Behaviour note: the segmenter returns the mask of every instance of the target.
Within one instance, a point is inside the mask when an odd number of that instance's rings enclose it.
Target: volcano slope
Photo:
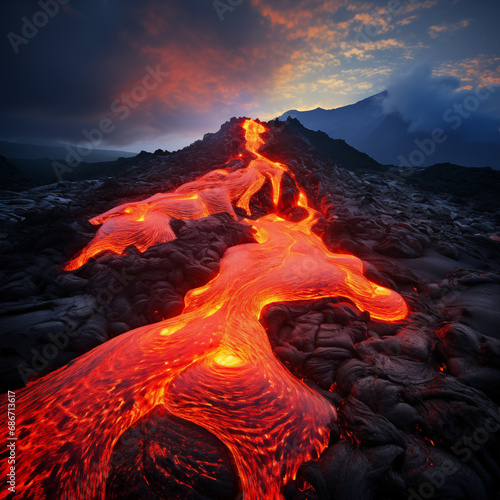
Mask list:
[[[123,178],[61,183],[20,192],[2,191],[2,323],[3,389],[16,390],[18,421],[18,494],[15,498],[291,498],[497,498],[499,415],[498,403],[500,299],[498,211],[478,212],[477,205],[388,180],[383,171],[349,172],[317,153],[300,134],[274,121],[257,134],[262,139],[249,148],[243,119],[233,119],[215,133],[173,155],[149,157],[123,173]],[[214,191],[214,171],[227,171],[239,179],[260,155],[272,163],[254,165],[260,175],[246,199],[211,195],[196,218],[191,208],[168,215],[170,230],[145,244],[142,239],[72,266],[67,264],[94,240],[97,228],[86,222],[108,212],[117,224],[116,206],[131,210],[159,193],[186,192],[187,184],[208,175]],[[204,338],[205,329],[237,331],[242,329],[229,285],[251,268],[261,277],[270,276],[263,294],[254,278],[243,281],[250,298],[242,307],[260,318],[260,326],[253,324],[246,344],[225,341],[231,335]],[[253,260],[242,260],[240,249],[265,247],[276,223],[286,232],[291,224],[302,243],[292,247],[271,244],[283,256],[276,268],[270,268],[266,251]],[[347,279],[345,287],[332,287],[340,278],[321,266],[320,250],[338,263],[362,267],[356,274],[364,282]],[[133,211],[133,227],[150,216]],[[220,276],[234,276],[220,289]],[[206,341],[218,347],[195,350]],[[286,284],[294,293],[279,293]],[[312,237],[316,250],[306,246]],[[165,373],[174,370],[175,380]]]

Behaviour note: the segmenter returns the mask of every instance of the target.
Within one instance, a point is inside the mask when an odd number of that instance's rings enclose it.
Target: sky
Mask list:
[[[443,82],[448,103],[454,92],[461,93],[486,85],[500,84],[499,0],[387,0],[381,1],[339,0],[2,0],[0,8],[2,75],[0,79],[0,140],[41,144],[75,144],[88,139],[98,148],[131,151],[163,149],[176,150],[216,130],[233,115],[269,120],[291,109],[307,110],[319,107],[329,109],[351,104],[389,88],[405,102],[408,91],[419,93],[429,109],[443,101]],[[422,107],[408,104],[402,112],[413,122],[430,118],[417,116]],[[498,98],[486,104],[500,115]]]

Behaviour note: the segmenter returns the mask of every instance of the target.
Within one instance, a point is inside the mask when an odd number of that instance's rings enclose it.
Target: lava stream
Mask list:
[[[290,222],[274,214],[243,222],[252,226],[256,242],[235,246],[225,251],[218,276],[205,286],[191,291],[186,295],[184,312],[177,317],[130,331],[109,341],[64,367],[17,392],[18,439],[17,489],[21,497],[39,500],[51,498],[104,498],[108,463],[115,444],[123,433],[156,405],[164,405],[172,414],[200,425],[214,434],[228,447],[236,463],[245,500],[273,500],[280,498],[284,484],[295,475],[300,463],[318,457],[328,444],[328,424],[337,415],[330,403],[293,376],[274,356],[265,331],[259,321],[262,310],[268,303],[338,296],[348,297],[359,309],[369,311],[373,319],[396,322],[407,315],[407,305],[397,293],[372,283],[363,276],[363,263],[355,256],[330,253],[320,238],[310,230],[317,215],[308,205],[305,193],[300,193],[299,204],[310,213],[302,222]],[[258,153],[264,126],[248,119],[244,124],[247,150],[255,155],[245,169],[214,171],[169,193],[156,195],[142,202],[122,205],[94,219],[94,223],[102,225],[93,241],[66,268],[75,269],[103,251],[121,252],[132,243],[142,252],[150,246],[176,238],[169,226],[170,218],[195,219],[225,210],[235,217],[233,204],[249,211],[249,201],[267,179],[271,180],[275,205],[279,202],[281,177],[288,167],[268,160]]]

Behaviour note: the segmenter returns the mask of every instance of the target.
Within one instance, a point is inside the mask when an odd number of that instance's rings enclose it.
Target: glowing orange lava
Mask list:
[[[17,427],[23,435],[18,441],[17,489],[21,498],[103,498],[108,464],[114,445],[126,430],[157,405],[164,405],[172,414],[202,426],[218,437],[230,450],[237,466],[245,500],[274,500],[280,498],[283,485],[295,475],[300,463],[318,457],[328,444],[328,423],[337,415],[330,403],[293,376],[274,356],[265,331],[259,321],[262,308],[269,303],[336,296],[347,297],[378,320],[397,321],[407,316],[407,305],[397,293],[372,283],[363,276],[363,263],[355,256],[330,253],[322,241],[311,229],[317,214],[308,204],[306,194],[301,192],[298,204],[308,211],[309,216],[299,223],[288,221],[273,213],[256,220],[244,219],[254,229],[256,242],[233,247],[224,252],[219,275],[208,284],[187,294],[183,313],[177,317],[133,330],[113,339],[17,393]],[[219,212],[228,212],[236,218],[232,205],[243,207],[250,216],[249,201],[267,179],[271,181],[275,206],[279,202],[281,176],[289,169],[258,154],[265,126],[248,119],[244,124],[247,150],[255,156],[248,166],[238,170],[217,170],[182,186],[172,193],[158,194],[141,202],[122,205],[92,220],[96,224],[102,224],[94,239],[65,269],[75,269],[103,251],[119,253],[133,243],[141,252],[153,245],[176,238],[169,226],[170,218],[195,219]]]
[[[211,171],[195,181],[184,184],[172,193],[161,193],[136,203],[124,204],[90,220],[93,225],[103,225],[88,246],[76,257],[65,266],[65,270],[76,270],[90,259],[106,251],[121,254],[130,245],[134,244],[141,253],[151,246],[176,239],[169,223],[172,218],[195,220],[216,213],[227,212],[237,219],[232,204],[244,209],[250,215],[249,203],[252,196],[259,191],[267,177],[271,181],[273,188],[273,199],[276,206],[279,200],[281,179],[283,172],[288,170],[284,165],[267,160],[256,151],[263,143],[259,134],[265,131],[264,125],[248,119],[243,126],[246,131],[247,149],[258,158],[251,161],[247,168],[231,171],[220,169]]]

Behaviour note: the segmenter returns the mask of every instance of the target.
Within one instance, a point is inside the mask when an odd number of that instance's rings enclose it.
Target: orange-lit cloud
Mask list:
[[[416,11],[425,9],[429,9],[433,7],[438,4],[438,0],[429,0],[421,1],[415,0],[407,3],[402,1],[403,8],[402,13],[405,14],[411,13]]]
[[[363,43],[359,43],[355,46],[350,48],[348,44],[342,43],[341,46],[344,50],[343,55],[348,58],[355,57],[359,60],[363,60],[373,58],[372,52],[405,47],[404,43],[393,38]]]
[[[405,26],[410,24],[420,18],[419,17],[418,15],[413,15],[400,19],[397,20],[396,23],[401,26]]]
[[[218,31],[198,30],[179,5],[157,4],[155,9],[137,9],[137,17],[147,33],[145,40],[130,40],[147,59],[159,65],[170,75],[141,105],[143,110],[160,103],[174,114],[178,110],[202,114],[215,110],[262,110],[265,102],[268,113],[278,112],[281,101],[294,100],[293,105],[312,103],[310,95],[316,95],[315,103],[322,104],[331,99],[332,91],[337,95],[347,95],[353,91],[360,93],[374,88],[374,82],[367,80],[352,82],[334,70],[346,60],[375,64],[376,58],[393,57],[384,54],[397,54],[403,58],[412,58],[414,51],[420,49],[423,45],[409,44],[397,36],[383,36],[399,26],[403,26],[417,18],[415,12],[430,8],[436,4],[436,0],[402,2],[394,8],[370,2],[349,2],[345,0],[300,0],[292,4],[284,0],[269,2],[262,0],[250,0],[249,7],[260,18],[259,37],[254,37],[251,42],[239,47],[227,43]],[[360,41],[355,38],[355,29],[376,25],[376,35]],[[162,35],[172,30],[183,34],[170,40]],[[375,71],[374,75],[379,79],[384,76],[384,71]],[[342,9],[352,14],[339,18]],[[360,68],[359,77],[369,74]]]
[[[418,18],[416,12],[432,8],[437,2],[433,0],[402,2],[394,7],[367,2],[349,2],[345,0],[299,0],[293,4],[285,0],[270,2],[263,0],[249,0],[247,7],[257,15],[259,35],[252,38],[250,43],[237,47],[227,42],[221,34],[226,25],[214,30],[199,30],[186,15],[181,6],[157,4],[156,9],[138,9],[137,16],[147,35],[144,40],[130,40],[146,59],[160,65],[170,75],[141,106],[145,112],[159,104],[172,114],[186,111],[197,114],[207,114],[215,111],[231,113],[234,109],[257,113],[259,117],[269,118],[280,113],[284,107],[308,107],[347,104],[342,96],[382,90],[375,84],[387,74],[390,64],[382,64],[381,60],[395,58],[410,59],[424,46],[419,42],[410,44],[398,35],[397,27],[405,26]],[[342,69],[343,60],[373,65],[373,72],[370,68]],[[356,31],[367,26],[375,27],[375,33],[360,40],[356,39]],[[164,37],[173,29],[178,37]],[[336,103],[332,101],[332,96],[339,96]]]
[[[460,30],[469,26],[469,20],[463,20],[456,23],[450,24],[434,25],[429,28],[429,35],[434,39],[444,33],[448,34],[452,34]]]
[[[218,110],[240,108],[244,109],[255,102],[254,98],[273,85],[273,81],[280,78],[280,72],[286,73],[287,63],[298,64],[293,59],[294,51],[278,40],[273,43],[273,50],[269,50],[266,40],[257,39],[252,42],[238,46],[227,42],[218,30],[218,24],[210,30],[200,22],[201,26],[191,23],[190,16],[174,5],[158,4],[154,12],[150,8],[138,9],[136,13],[138,20],[145,30],[142,37],[124,32],[121,37],[126,41],[153,66],[159,65],[162,71],[168,73],[159,86],[148,94],[148,98],[140,103],[141,110],[145,110],[160,103],[165,111],[173,113],[182,112],[201,114],[213,112],[216,106]],[[116,92],[117,96],[128,93],[138,82],[133,80],[123,83],[123,87]]]
[[[61,141],[80,141],[82,128],[92,129],[102,117],[110,115],[110,104],[128,94],[143,81],[148,67],[157,68],[168,75],[131,109],[126,120],[116,120],[117,131],[105,139],[109,145],[124,145],[150,138],[189,134],[190,138],[213,130],[230,117],[244,115],[266,119],[276,116],[289,109],[331,108],[352,103],[385,89],[389,72],[398,71],[424,57],[432,58],[438,70],[463,79],[464,85],[470,85],[481,76],[488,82],[498,81],[498,62],[491,61],[494,48],[482,35],[497,30],[496,24],[489,31],[481,29],[485,22],[492,22],[491,7],[480,12],[480,5],[467,12],[465,0],[336,0],[245,0],[228,10],[221,20],[211,0],[143,0],[139,2],[124,0],[122,8],[103,7],[99,1],[79,5],[80,16],[69,16],[64,38],[37,37],[37,54],[24,51],[22,58],[6,63],[14,72],[25,63],[25,69],[16,77],[21,84],[11,84],[9,76],[1,83],[5,84],[3,137],[39,136],[39,132]],[[468,40],[466,51],[446,43],[446,35],[458,31]],[[26,127],[24,116],[31,114],[36,118],[31,129]],[[14,25],[24,14],[17,8]],[[20,107],[10,96],[24,100]],[[87,38],[97,43],[81,44]]]
[[[464,88],[468,87],[473,88],[477,86],[490,85],[500,85],[500,56],[491,57],[484,54],[480,54],[474,58],[468,58],[456,61],[450,61],[443,63],[436,68],[435,74],[441,76],[448,75],[453,76],[461,80]]]

